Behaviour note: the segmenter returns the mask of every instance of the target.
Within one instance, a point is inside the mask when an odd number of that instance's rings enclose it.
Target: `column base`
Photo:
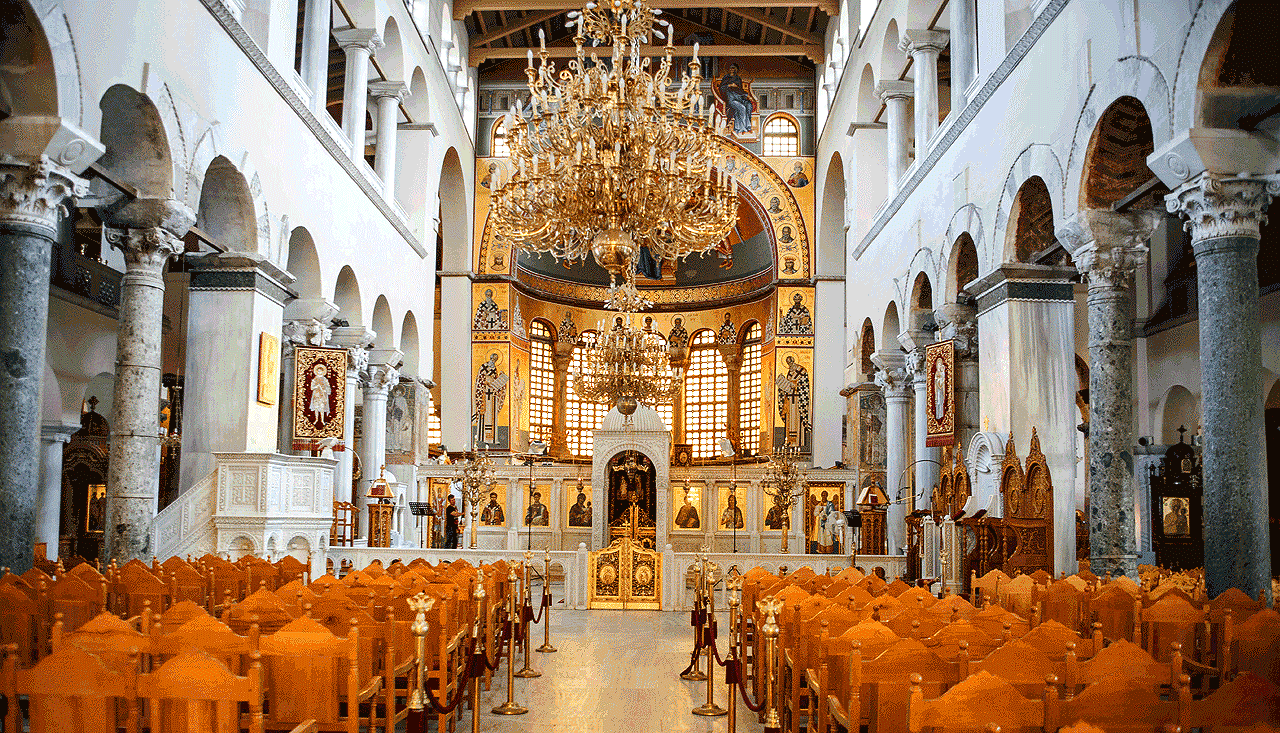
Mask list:
[[[1090,568],[1093,573],[1101,578],[1109,573],[1114,578],[1124,575],[1130,578],[1136,582],[1138,580],[1137,567],[1140,556],[1136,554],[1125,554],[1121,555],[1090,555]]]

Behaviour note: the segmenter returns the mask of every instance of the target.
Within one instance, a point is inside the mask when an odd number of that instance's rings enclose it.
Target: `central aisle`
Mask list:
[[[727,731],[727,717],[707,718],[692,715],[690,711],[705,702],[705,683],[680,680],[678,674],[688,663],[693,638],[688,613],[645,611],[580,611],[552,609],[551,643],[559,650],[551,654],[532,653],[532,666],[544,674],[539,678],[515,680],[515,701],[531,710],[528,714],[508,717],[493,715],[488,711],[506,699],[506,666],[494,677],[492,691],[481,693],[481,730],[488,732],[526,731],[580,731],[584,733],[638,733],[642,731]],[[737,730],[755,733],[763,729],[739,699]],[[722,669],[717,670],[715,700],[722,707],[727,706]],[[719,614],[720,644],[727,645],[727,614]],[[459,732],[470,731],[470,715],[467,711],[459,725]],[[543,629],[535,625],[534,648],[542,643]],[[523,665],[523,655],[517,657],[517,670]]]

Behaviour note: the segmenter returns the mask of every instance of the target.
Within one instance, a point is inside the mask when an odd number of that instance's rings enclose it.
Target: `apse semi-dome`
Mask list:
[[[657,411],[643,404],[639,404],[632,416],[632,425],[628,428],[626,424],[627,417],[621,414],[616,406],[612,407],[603,418],[602,430],[609,431],[617,431],[630,430],[647,432],[654,431],[664,432],[668,430],[667,426]]]

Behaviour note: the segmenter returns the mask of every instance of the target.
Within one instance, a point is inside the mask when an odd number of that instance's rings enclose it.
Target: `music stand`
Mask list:
[[[419,531],[419,546],[422,547],[423,538],[422,537],[422,522],[421,517],[426,516],[430,517],[434,515],[434,511],[429,502],[422,502],[410,501],[409,503],[411,514],[418,518],[417,523]]]

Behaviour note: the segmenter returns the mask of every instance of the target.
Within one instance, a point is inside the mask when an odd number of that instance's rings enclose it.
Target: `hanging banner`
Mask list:
[[[949,340],[938,343],[927,345],[925,349],[927,426],[926,431],[926,446],[935,447],[955,444],[956,413],[955,394],[955,340]]]
[[[297,450],[313,450],[325,447],[322,441],[329,439],[342,440],[344,431],[346,372],[348,355],[345,349],[296,346],[295,351],[295,373],[293,403],[293,423],[294,427],[293,448]],[[336,451],[344,448],[341,444],[332,446]]]

